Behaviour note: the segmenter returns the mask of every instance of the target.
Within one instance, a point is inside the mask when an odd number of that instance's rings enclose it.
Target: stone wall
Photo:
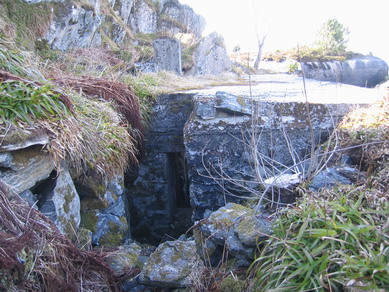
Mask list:
[[[235,96],[235,104],[220,102],[220,96],[229,95],[217,93],[218,97],[207,97],[196,101],[195,112],[185,125],[184,136],[189,174],[191,203],[194,210],[194,221],[199,219],[229,202],[240,202],[246,197],[253,196],[252,190],[260,190],[259,176],[266,180],[276,169],[284,169],[292,165],[297,164],[294,171],[303,172],[310,162],[298,164],[310,155],[312,140],[315,146],[326,139],[338,120],[354,106],[345,104],[337,105],[310,104],[308,109],[306,104],[301,102],[275,102],[267,101],[255,102],[254,106],[250,105],[250,99]],[[255,168],[256,160],[259,156],[262,160],[260,168]],[[251,107],[256,112],[254,120],[248,113]],[[260,154],[254,155],[253,150]]]
[[[172,94],[159,96],[154,108],[152,120],[145,144],[145,153],[136,175],[131,181],[126,184],[129,194],[129,199],[131,206],[131,227],[133,236],[142,241],[157,242],[166,234],[173,236],[178,236],[186,231],[190,224],[191,209],[184,205],[180,206],[181,194],[177,194],[178,185],[175,179],[178,175],[176,164],[180,155],[185,152],[183,137],[183,131],[184,125],[193,109],[193,94]]]

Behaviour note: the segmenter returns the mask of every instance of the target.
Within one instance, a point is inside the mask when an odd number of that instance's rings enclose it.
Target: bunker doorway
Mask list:
[[[171,222],[175,220],[176,215],[182,211],[186,210],[191,213],[190,197],[189,194],[189,183],[188,178],[187,165],[184,152],[171,152],[167,154],[167,175],[168,197],[168,211]]]

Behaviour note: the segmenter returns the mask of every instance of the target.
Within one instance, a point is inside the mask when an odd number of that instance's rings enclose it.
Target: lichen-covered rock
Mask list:
[[[1,138],[0,148],[0,152],[13,151],[27,148],[31,146],[38,145],[45,145],[49,143],[49,136],[44,131],[32,130],[18,129],[14,129],[12,126],[11,129],[5,133]]]
[[[199,75],[217,75],[226,72],[231,71],[231,62],[224,44],[224,40],[222,36],[215,33],[213,33],[208,36],[202,39],[196,49],[194,53],[194,67],[191,69],[190,74]]]
[[[72,237],[71,235],[72,240],[77,247],[83,250],[91,250],[92,248],[92,232],[88,229],[80,227],[80,228],[77,229],[75,234]]]
[[[65,234],[72,234],[78,227],[80,223],[80,200],[70,175],[66,168],[59,173],[54,182],[53,190],[45,190],[44,197],[39,201],[43,201],[40,205],[39,210],[53,221],[61,232]]]
[[[195,241],[167,241],[159,246],[146,262],[140,275],[140,282],[146,285],[176,288],[191,286],[196,278],[196,276],[201,274],[203,267],[202,262],[196,252]]]
[[[0,178],[13,187],[16,192],[20,193],[29,189],[34,186],[38,182],[44,180],[49,177],[49,176],[55,167],[53,159],[49,153],[40,148],[42,147],[34,146],[31,147],[10,152],[12,159],[10,157],[7,162],[13,161],[7,165],[9,166],[0,170]]]
[[[120,246],[114,253],[110,253],[105,257],[105,261],[109,264],[113,271],[115,276],[122,276],[129,272],[133,268],[135,268],[138,264],[138,259],[140,255],[141,251],[141,247],[133,242],[132,244]]]
[[[128,225],[127,218],[123,216],[118,217],[110,214],[103,214],[99,213],[97,216],[98,219],[96,223],[96,231],[92,237],[92,242],[94,245],[111,246],[117,246],[122,244],[128,232]]]
[[[217,245],[224,247],[237,259],[239,265],[249,265],[254,257],[254,251],[258,242],[266,238],[271,234],[271,228],[272,224],[268,214],[262,213],[256,213],[251,209],[235,203],[228,203],[227,205],[212,213],[207,219],[200,221],[201,240],[196,240],[197,244],[201,245],[196,247],[201,250],[206,249],[209,256],[213,256],[215,248],[208,243],[210,241]],[[200,234],[196,233],[197,239]],[[207,249],[211,246],[211,250]]]
[[[336,82],[349,84],[364,87],[373,87],[384,81],[388,74],[388,66],[385,61],[379,58],[371,56],[363,56],[344,61],[311,62],[306,62],[302,63],[302,68],[306,77],[318,80]]]
[[[100,182],[99,187],[95,188],[90,188],[92,185],[87,188],[82,188],[81,205],[81,226],[92,231],[92,243],[95,245],[116,246],[121,244],[126,239],[130,237],[129,228],[130,217],[128,213],[127,199],[123,183],[123,177],[119,177],[119,176],[107,182]],[[91,192],[92,196],[88,196],[87,190]],[[102,194],[101,194],[103,190],[106,191]],[[98,197],[92,197],[98,195]]]

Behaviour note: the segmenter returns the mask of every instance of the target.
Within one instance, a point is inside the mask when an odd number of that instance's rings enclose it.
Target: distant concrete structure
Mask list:
[[[153,43],[153,45],[155,52],[154,62],[156,63],[157,71],[164,70],[174,72],[179,75],[183,74],[182,73],[181,54],[181,46],[179,40],[173,39],[163,38],[165,39],[156,39]]]

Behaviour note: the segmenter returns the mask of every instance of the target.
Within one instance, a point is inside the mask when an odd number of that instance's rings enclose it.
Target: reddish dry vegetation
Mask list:
[[[52,222],[38,211],[30,207],[8,188],[4,183],[0,181],[0,290],[25,291],[79,291],[83,288],[87,291],[118,291],[119,279],[113,276],[113,272],[109,266],[104,260],[105,253],[101,251],[88,251],[79,249],[70,240],[63,236]]]

